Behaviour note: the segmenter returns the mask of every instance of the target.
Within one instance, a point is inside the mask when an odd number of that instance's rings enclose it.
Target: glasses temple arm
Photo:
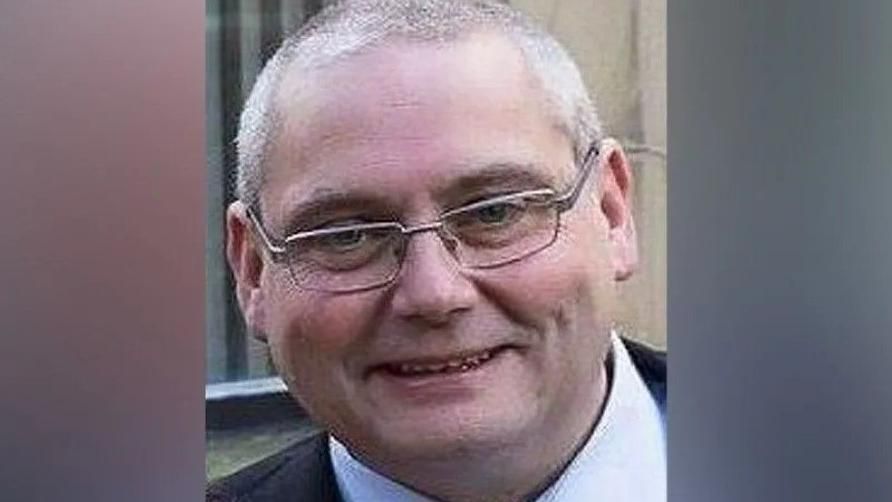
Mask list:
[[[268,250],[271,253],[275,255],[281,254],[285,252],[284,246],[274,244],[267,234],[265,229],[255,213],[250,207],[246,207],[246,212],[252,224],[256,230],[256,232],[260,237],[264,245]]]
[[[582,168],[570,192],[560,197],[556,202],[558,206],[559,210],[563,211],[568,209],[574,205],[581,192],[585,185],[587,180],[591,173],[599,155],[599,143],[596,139],[592,144],[585,155],[582,162]]]

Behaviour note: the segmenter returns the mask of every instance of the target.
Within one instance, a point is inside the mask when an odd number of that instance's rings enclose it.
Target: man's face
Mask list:
[[[370,458],[405,460],[431,458],[457,451],[492,450],[589,420],[596,411],[597,390],[608,339],[607,322],[614,276],[609,223],[602,213],[594,179],[571,212],[563,214],[559,236],[552,246],[519,262],[489,270],[463,270],[434,231],[416,235],[410,241],[399,277],[386,287],[350,294],[321,293],[296,288],[285,266],[264,260],[253,292],[242,306],[254,310],[248,319],[267,337],[275,364],[291,390],[311,415],[356,451]],[[564,191],[576,174],[570,141],[549,116],[542,95],[515,48],[497,36],[475,35],[444,46],[392,42],[370,52],[348,58],[314,75],[311,86],[298,91],[294,74],[282,84],[280,103],[285,116],[262,193],[264,225],[277,238],[297,229],[345,220],[397,220],[408,226],[435,220],[441,212],[502,192],[549,187]],[[470,358],[478,359],[469,371],[431,371]],[[407,374],[398,370],[403,363],[427,366],[425,374]]]

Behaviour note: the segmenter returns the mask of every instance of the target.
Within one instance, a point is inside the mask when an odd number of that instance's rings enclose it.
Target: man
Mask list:
[[[244,110],[239,133],[238,201],[229,207],[227,253],[237,284],[237,297],[248,325],[268,342],[274,363],[293,396],[326,431],[209,487],[208,500],[482,501],[571,500],[649,501],[665,499],[665,459],[662,411],[665,401],[665,365],[662,355],[617,338],[609,328],[616,301],[615,284],[631,275],[638,259],[630,205],[631,169],[619,143],[604,137],[576,66],[552,38],[498,2],[346,1],[326,10],[284,43],[262,72]]]

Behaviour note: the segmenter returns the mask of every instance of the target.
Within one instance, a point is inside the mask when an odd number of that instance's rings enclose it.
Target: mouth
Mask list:
[[[493,348],[442,357],[429,357],[391,362],[376,366],[372,371],[379,370],[393,376],[404,378],[414,378],[437,375],[443,375],[472,372],[486,365],[510,347],[505,345]]]

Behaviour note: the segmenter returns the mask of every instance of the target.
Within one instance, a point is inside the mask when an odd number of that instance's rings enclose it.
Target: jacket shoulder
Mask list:
[[[658,405],[661,411],[665,412],[667,400],[667,353],[650,347],[641,343],[623,337],[622,341],[633,363]]]
[[[323,433],[317,433],[292,445],[285,449],[239,471],[209,484],[206,490],[206,502],[272,502],[300,500],[310,502],[335,502],[340,501],[328,451],[328,436]]]

